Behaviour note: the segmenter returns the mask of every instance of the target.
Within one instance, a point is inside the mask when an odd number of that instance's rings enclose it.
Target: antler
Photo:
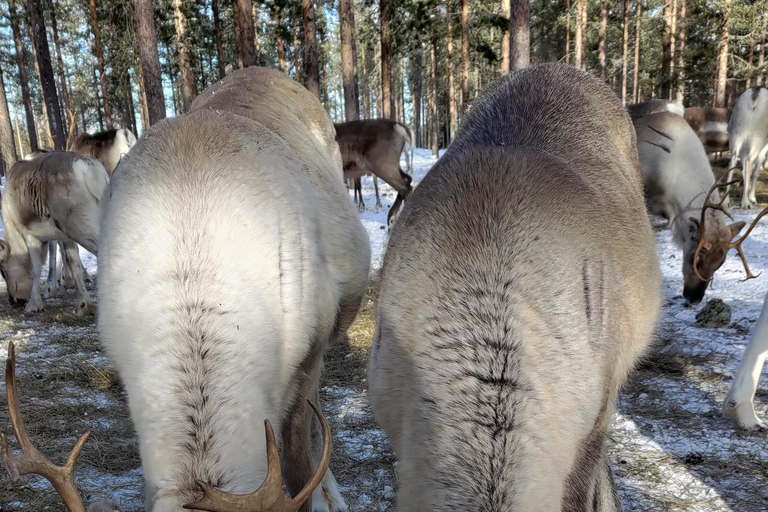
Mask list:
[[[693,267],[696,274],[701,280],[706,281],[710,280],[701,276],[698,269],[698,262],[702,248],[711,249],[712,244],[706,240],[705,214],[707,209],[714,209],[723,212],[727,217],[732,219],[732,217],[724,205],[727,195],[723,196],[717,204],[709,200],[711,196],[718,188],[728,186],[742,181],[741,177],[727,182],[722,181],[728,173],[724,173],[712,186],[706,195],[704,204],[701,211],[699,226],[699,235],[700,239],[694,257]]]
[[[22,456],[9,455],[8,440],[4,434],[0,434],[2,447],[2,456],[9,476],[13,482],[17,482],[22,475],[35,474],[42,476],[50,482],[61,497],[70,512],[86,512],[85,508],[74,481],[74,472],[76,461],[90,433],[86,432],[78,441],[69,456],[65,465],[61,467],[56,466],[32,445],[21,417],[19,403],[15,387],[15,348],[13,342],[9,343],[5,377],[10,418],[15,436],[22,450]]]
[[[764,208],[752,222],[744,235],[739,238],[735,241],[728,244],[727,249],[736,249],[745,269],[747,276],[743,281],[758,277],[762,274],[753,275],[750,270],[742,249],[742,244],[746,239],[754,228],[759,220],[768,213],[768,208]]]
[[[184,509],[194,509],[212,512],[293,512],[298,511],[322,480],[329,465],[331,453],[331,443],[330,430],[327,420],[315,404],[308,402],[321,422],[324,440],[324,444],[322,456],[316,472],[310,480],[294,499],[286,498],[282,487],[279,457],[273,429],[269,420],[265,420],[268,469],[264,483],[253,493],[245,495],[235,495],[221,491],[204,482],[197,481],[203,492],[203,497],[199,502],[183,505]]]

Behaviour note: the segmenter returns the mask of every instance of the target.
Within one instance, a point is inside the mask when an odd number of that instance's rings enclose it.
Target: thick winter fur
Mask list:
[[[527,511],[620,511],[604,446],[619,387],[652,335],[660,303],[660,279],[652,233],[643,201],[641,179],[631,121],[607,86],[573,67],[541,64],[508,75],[475,101],[454,142],[413,193],[392,234],[383,266],[376,332],[369,371],[370,395],[375,417],[389,436],[399,461],[398,509],[402,512],[458,510],[496,512]]]
[[[743,194],[741,202],[742,208],[750,208],[757,203],[755,192],[760,169],[765,165],[768,154],[768,89],[762,86],[749,89],[740,96],[733,108],[728,127],[731,158],[728,169],[734,169],[740,162],[743,176]],[[730,170],[729,177],[730,182],[734,170]]]
[[[123,155],[127,154],[136,143],[136,137],[130,130],[123,128],[121,129],[114,129],[96,133],[92,135],[85,133],[78,135],[74,141],[71,150],[72,151],[90,156],[100,161],[111,176]]]
[[[685,119],[697,135],[707,153],[723,152],[729,150],[728,125],[731,113],[731,109],[712,107],[689,107],[685,109]]]
[[[656,99],[625,106],[633,122],[645,116],[662,112],[671,112],[678,115],[683,116],[686,109],[680,102],[661,99]]]
[[[682,268],[684,285],[683,295],[691,303],[696,304],[703,300],[709,281],[700,280],[693,268],[693,261],[700,239],[699,225],[701,212],[708,192],[715,182],[709,161],[702,144],[694,131],[684,119],[677,115],[669,113],[659,113],[644,117],[636,122],[638,155],[643,176],[646,203],[650,212],[667,218],[674,235],[673,239],[683,252],[683,264]],[[698,266],[700,275],[709,279],[724,262],[728,251],[727,246],[744,226],[744,222],[737,222],[729,225],[723,212],[709,208],[706,213],[705,223],[707,240],[712,246],[710,250],[701,253]],[[714,191],[712,201],[719,201],[719,195]]]
[[[747,430],[768,432],[768,424],[756,415],[754,407],[754,397],[766,358],[768,354],[768,296],[767,296],[759,319],[752,332],[751,337],[723,405],[723,414],[731,419],[737,427]]]
[[[316,98],[281,72],[254,67],[234,72],[199,96],[188,114],[153,125],[125,158],[114,178],[105,215],[99,265],[100,308],[98,324],[103,341],[127,388],[132,417],[139,437],[148,512],[179,512],[183,504],[197,499],[196,478],[233,493],[251,493],[263,482],[266,472],[264,419],[270,419],[282,443],[283,476],[292,495],[300,490],[315,470],[322,444],[316,419],[305,401],[318,399],[317,389],[324,351],[334,337],[343,335],[355,317],[367,285],[370,251],[367,237],[343,185],[341,163],[331,120]],[[346,509],[330,469],[304,510],[326,511]]]
[[[0,269],[6,282],[11,303],[25,304],[28,312],[43,310],[43,306],[39,286],[42,265],[45,259],[45,242],[63,241],[65,262],[74,278],[79,297],[78,314],[93,314],[93,307],[84,283],[84,273],[79,257],[77,243],[96,255],[98,251],[102,199],[109,185],[109,178],[102,164],[96,160],[76,153],[66,152],[46,152],[30,160],[23,160],[14,165],[8,174],[2,205],[2,214],[6,238],[0,244]],[[50,294],[55,272],[50,273],[47,294]],[[51,263],[55,269],[55,258]]]
[[[404,151],[411,138],[410,130],[404,125],[387,119],[374,119],[335,124],[336,136],[341,152],[345,178],[358,180],[361,176],[373,174],[391,185],[399,193],[388,214],[388,224],[392,225],[401,204],[411,191],[411,177],[400,169],[400,155]],[[361,194],[360,199],[361,209],[365,208]]]

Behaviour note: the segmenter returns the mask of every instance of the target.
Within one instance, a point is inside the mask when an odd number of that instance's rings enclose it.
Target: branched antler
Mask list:
[[[265,420],[265,424],[267,444],[267,475],[264,482],[255,492],[245,495],[235,495],[221,491],[204,482],[197,482],[203,492],[203,497],[199,502],[183,505],[184,509],[194,509],[212,512],[296,512],[311,495],[315,488],[321,483],[330,462],[331,450],[330,428],[326,419],[315,404],[309,403],[322,424],[324,443],[322,456],[316,472],[310,480],[294,499],[286,498],[283,491],[281,479],[281,470],[274,432],[269,420]]]
[[[699,225],[699,241],[694,258],[693,267],[696,274],[702,281],[709,281],[699,274],[698,265],[701,249],[711,250],[712,244],[706,240],[706,210],[711,209],[718,210],[724,213],[728,218],[732,219],[731,215],[723,203],[727,200],[727,195],[723,196],[718,203],[714,203],[710,199],[712,195],[718,188],[729,186],[733,184],[741,182],[741,177],[724,183],[724,178],[728,175],[725,172],[712,186],[706,195],[704,204],[701,211]]]
[[[727,249],[736,249],[745,269],[747,276],[743,281],[759,277],[760,273],[756,275],[752,274],[747,263],[745,256],[742,249],[742,244],[747,238],[756,225],[759,220],[768,213],[768,208],[765,208],[756,216],[743,236],[728,244]]]
[[[8,441],[4,434],[0,434],[1,439],[3,460],[9,476],[13,482],[17,482],[20,476],[31,474],[38,474],[48,480],[62,498],[70,512],[86,512],[85,508],[74,481],[74,470],[77,459],[91,431],[87,432],[78,440],[69,456],[65,465],[60,467],[50,462],[31,442],[21,417],[20,408],[15,386],[15,348],[13,342],[9,343],[5,377],[7,392],[9,412],[14,434],[22,450],[22,455],[17,456],[9,454]]]

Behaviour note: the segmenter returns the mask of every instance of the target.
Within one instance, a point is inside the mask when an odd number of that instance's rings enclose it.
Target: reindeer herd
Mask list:
[[[721,151],[721,117],[659,100],[624,108],[605,83],[565,65],[536,65],[504,77],[473,102],[451,146],[414,191],[398,160],[404,150],[412,170],[413,132],[402,124],[380,119],[334,125],[318,99],[283,73],[258,67],[235,71],[200,95],[186,114],[152,125],[138,141],[125,129],[78,139],[70,152],[41,152],[15,165],[8,174],[1,208],[6,238],[0,242],[0,267],[11,302],[35,313],[44,307],[39,281],[46,254],[50,257],[46,298],[57,292],[56,246],[61,245],[66,268],[78,291],[78,314],[93,314],[77,244],[98,255],[98,334],[126,389],[140,448],[147,511],[341,511],[347,508],[330,467],[330,428],[319,407],[319,385],[326,348],[346,335],[369,286],[370,245],[345,184],[371,173],[392,185],[399,195],[388,217],[391,235],[381,275],[376,327],[369,369],[369,393],[374,416],[390,439],[399,463],[398,511],[621,511],[606,453],[606,442],[620,386],[651,341],[661,307],[661,278],[648,211],[666,217],[683,254],[683,296],[697,304],[731,248],[737,249],[751,278],[741,245],[765,210],[744,233],[744,222],[728,222],[727,192],[732,176],[715,181],[706,150]],[[55,467],[34,447],[24,426],[15,383],[15,353],[11,343],[6,368],[8,407],[21,454],[13,455],[3,435],[2,454],[11,479],[34,473],[49,479],[71,512],[87,510],[74,482],[74,465],[88,434],[78,441],[65,466]],[[742,165],[745,209],[756,204],[754,183],[768,152],[768,89],[745,91],[726,122],[732,168]],[[768,346],[768,313],[763,311],[723,409],[741,429],[766,429],[751,405]],[[109,498],[89,505],[88,512],[120,511],[119,504]]]

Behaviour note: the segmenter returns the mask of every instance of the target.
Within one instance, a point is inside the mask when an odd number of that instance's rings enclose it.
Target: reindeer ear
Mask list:
[[[699,223],[699,219],[693,217],[689,217],[688,224],[689,232],[692,238],[699,238],[699,230],[700,226]]]
[[[3,239],[0,239],[0,261],[3,261],[10,257],[10,247],[8,243]]]
[[[731,238],[735,238],[740,232],[746,224],[744,221],[737,221],[727,226],[730,230],[731,234]]]

